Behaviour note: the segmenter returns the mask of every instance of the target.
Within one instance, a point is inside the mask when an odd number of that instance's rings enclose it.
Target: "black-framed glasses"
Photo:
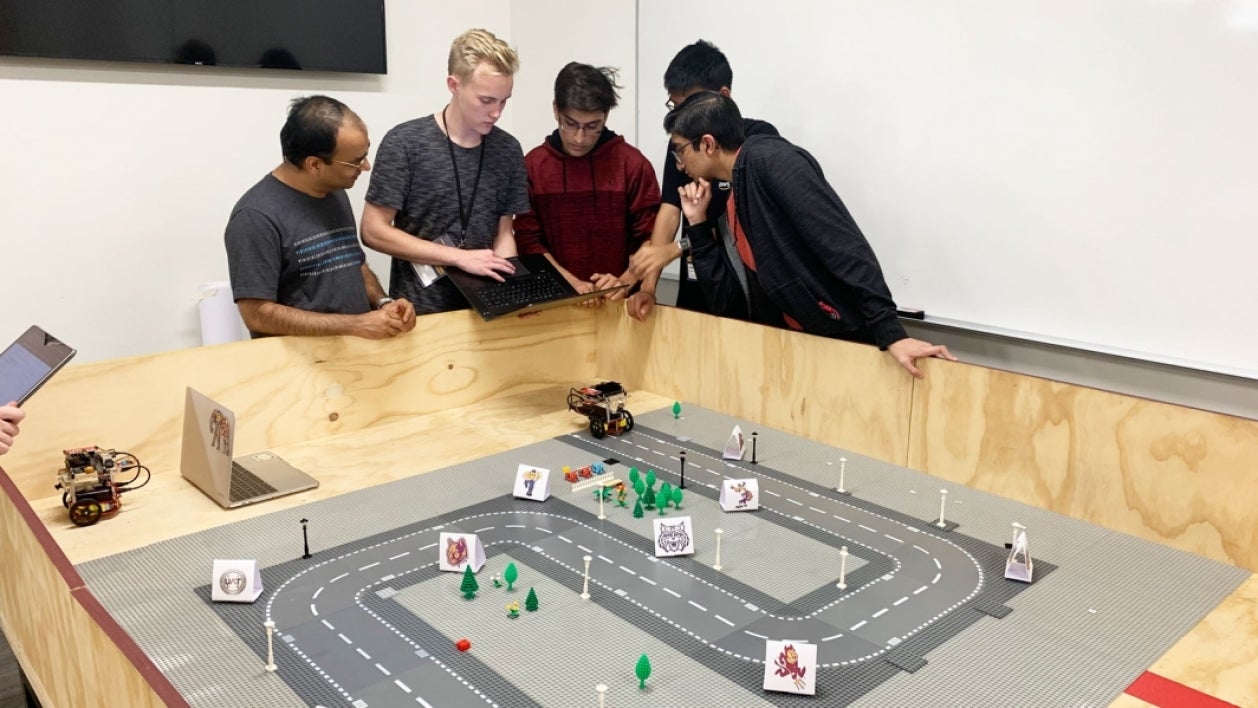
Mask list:
[[[675,144],[669,149],[675,161],[679,163],[683,161],[682,155],[683,155],[687,146],[695,148],[702,138],[698,138],[688,142],[680,144]]]
[[[559,128],[564,132],[569,133],[574,135],[582,133],[596,135],[602,132],[606,124],[601,120],[586,124],[582,124],[569,116],[561,113],[560,115]]]

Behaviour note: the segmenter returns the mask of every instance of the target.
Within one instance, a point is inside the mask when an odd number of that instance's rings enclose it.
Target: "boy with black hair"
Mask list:
[[[734,317],[745,317],[747,313],[739,309],[716,311],[706,302],[701,289],[695,281],[689,246],[685,239],[675,242],[682,216],[679,190],[692,181],[678,167],[670,154],[665,158],[661,194],[662,201],[650,242],[639,250],[631,260],[631,271],[642,280],[641,288],[627,303],[629,314],[636,319],[644,321],[655,304],[655,291],[661,271],[669,263],[684,255],[681,269],[677,305],[682,308]],[[733,78],[732,69],[725,54],[713,44],[705,40],[700,40],[679,50],[667,67],[664,76],[664,87],[669,96],[666,105],[672,111],[689,97],[703,91],[713,91],[729,97]],[[743,122],[746,135],[778,135],[777,129],[768,122],[747,118]],[[724,211],[721,203],[713,203],[710,219],[716,222]],[[728,189],[728,183],[719,183],[715,186],[723,195]]]
[[[665,118],[665,129],[670,135],[670,151],[677,164],[695,180],[682,189],[682,210],[689,224],[686,231],[693,248],[696,271],[714,305],[741,302],[752,321],[835,338],[876,344],[914,377],[923,377],[914,362],[921,357],[955,359],[945,347],[907,337],[874,252],[814,158],[806,151],[777,136],[745,136],[739,108],[728,96],[709,92],[693,96]],[[729,239],[709,218],[713,202],[725,209]],[[728,198],[714,196],[712,182],[723,179],[731,184]]]
[[[515,234],[520,253],[544,253],[578,292],[591,292],[637,281],[628,270],[629,256],[651,236],[660,197],[653,167],[643,154],[606,126],[610,111],[619,103],[614,69],[572,62],[562,68],[555,79],[553,110],[557,128],[525,157],[532,210],[515,218]],[[619,290],[610,297],[623,297]]]

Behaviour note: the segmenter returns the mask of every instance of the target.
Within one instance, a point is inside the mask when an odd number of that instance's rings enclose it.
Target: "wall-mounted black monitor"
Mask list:
[[[385,13],[383,0],[0,0],[0,54],[22,56],[369,73],[386,74]]]

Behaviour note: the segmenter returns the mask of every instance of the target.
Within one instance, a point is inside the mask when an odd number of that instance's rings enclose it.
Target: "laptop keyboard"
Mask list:
[[[277,489],[248,470],[239,463],[233,460],[229,498],[232,503],[251,499],[276,492]]]
[[[565,297],[571,293],[550,272],[540,272],[527,276],[510,280],[481,289],[477,294],[486,306],[494,309],[515,306],[523,306]]]

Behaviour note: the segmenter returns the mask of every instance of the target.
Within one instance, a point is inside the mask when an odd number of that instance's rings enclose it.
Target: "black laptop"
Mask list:
[[[488,277],[469,274],[456,268],[446,267],[446,274],[475,310],[487,321],[506,315],[519,314],[565,305],[577,304],[628,287],[622,285],[588,293],[578,293],[543,254],[530,254],[508,259],[516,268],[513,274],[502,274],[506,282],[500,282]]]

